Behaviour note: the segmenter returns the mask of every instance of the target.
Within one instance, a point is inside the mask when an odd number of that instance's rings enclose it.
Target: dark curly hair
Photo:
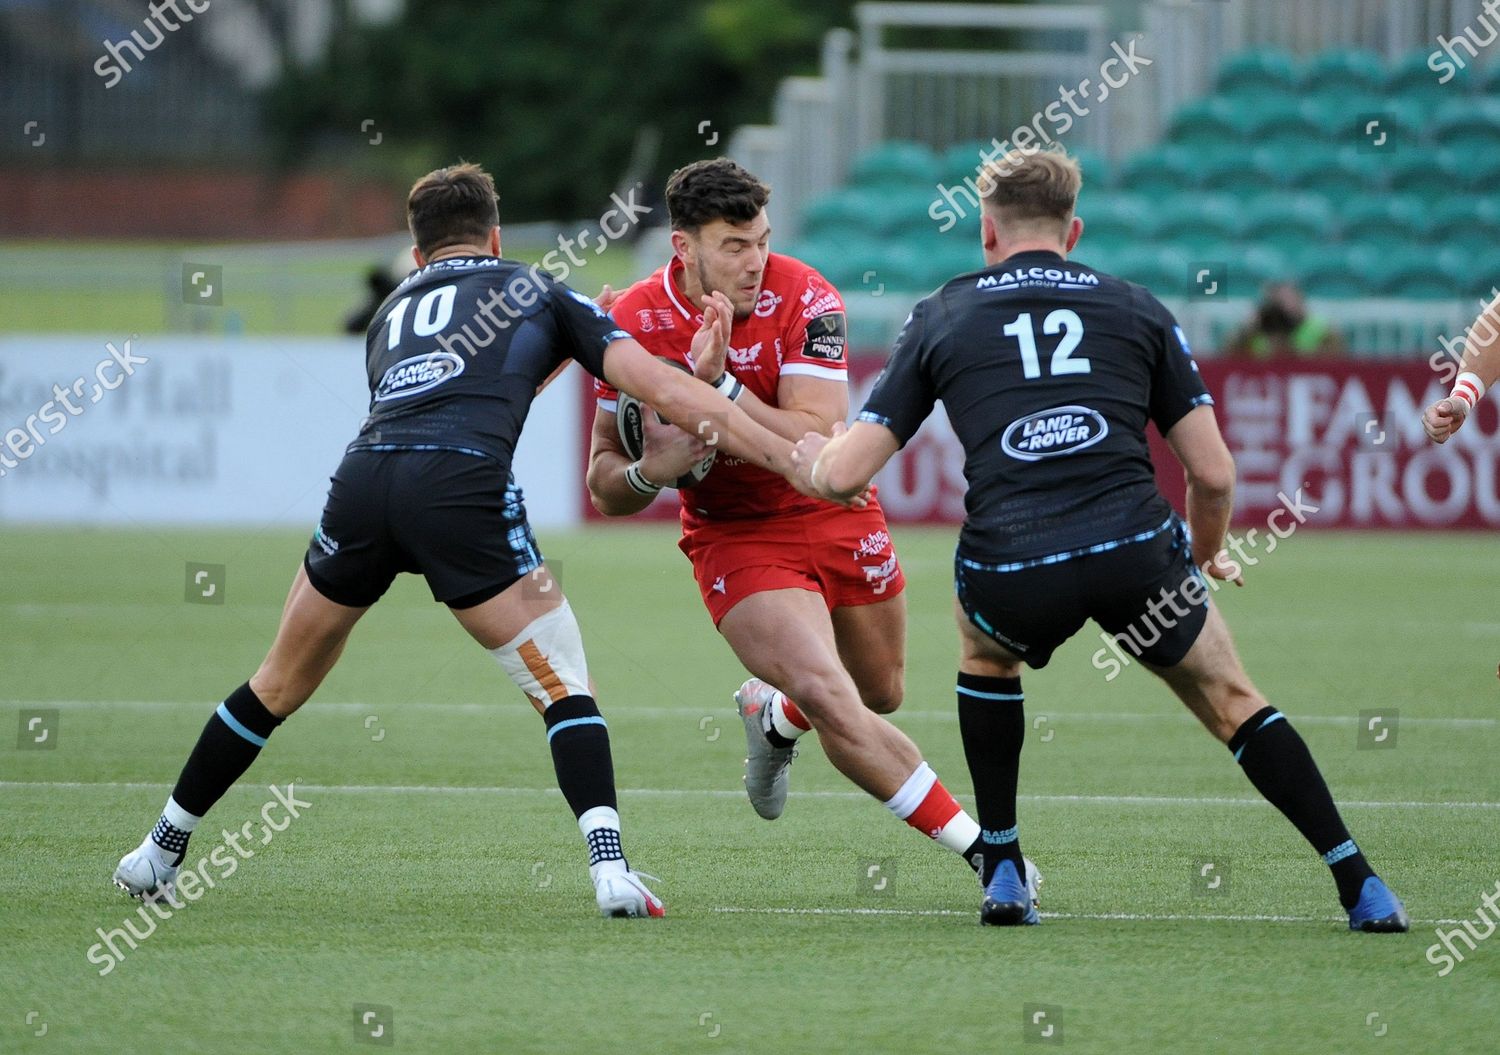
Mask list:
[[[733,224],[743,224],[755,219],[770,199],[770,188],[740,165],[730,159],[721,157],[692,163],[677,170],[668,179],[665,195],[672,229],[693,233],[708,224],[721,219]]]

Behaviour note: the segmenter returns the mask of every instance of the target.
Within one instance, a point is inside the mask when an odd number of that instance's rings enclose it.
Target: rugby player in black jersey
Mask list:
[[[407,206],[417,268],[377,310],[366,339],[370,413],[334,475],[325,510],[293,583],[272,649],[251,679],[230,694],[210,717],[155,827],[114,873],[117,885],[141,899],[171,898],[191,833],[208,810],[250,766],[273,731],[310,697],[336,663],[351,629],[400,572],[421,573],[435,596],[527,695],[543,718],[558,781],[586,840],[598,907],[605,916],[662,916],[662,904],[629,867],[623,854],[608,733],[594,699],[577,621],[538,553],[510,463],[534,395],[572,358],[611,385],[647,401],[665,418],[697,435],[711,421],[724,451],[782,473],[790,471],[791,443],[761,427],[714,389],[650,355],[591,301],[536,270],[500,258],[497,198],[492,178],[475,165],[460,165],[434,171],[413,185]],[[707,302],[693,352],[723,357],[734,307],[718,293]]]
[[[1213,735],[1225,743],[1254,786],[1292,822],[1331,869],[1352,930],[1406,931],[1407,913],[1352,840],[1306,745],[1281,712],[1268,705],[1245,674],[1203,575],[1240,582],[1239,570],[1222,549],[1232,509],[1235,468],[1182,331],[1166,308],[1146,290],[1067,259],[1084,227],[1073,211],[1081,181],[1076,162],[1060,151],[1002,159],[988,167],[980,227],[986,268],[955,278],[916,305],[858,421],[833,439],[809,432],[796,451],[801,485],[832,499],[860,492],[941,400],[965,452],[966,516],[955,558],[956,604],[962,654],[957,690],[961,732],[974,783],[985,853],[983,923],[1037,923],[1039,918],[1025,891],[1016,819],[1017,771],[1024,729],[1021,665],[1039,668],[1091,617],[1166,682]],[[1188,531],[1155,486],[1145,429],[1153,421],[1186,471]]]

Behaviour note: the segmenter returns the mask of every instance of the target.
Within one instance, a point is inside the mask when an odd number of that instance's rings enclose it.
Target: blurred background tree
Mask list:
[[[481,5],[465,0],[412,0],[398,19],[383,25],[354,24],[332,37],[325,57],[309,65],[289,66],[267,95],[267,118],[284,162],[342,152],[354,130],[373,120],[389,149],[366,153],[367,161],[408,178],[438,163],[462,157],[484,163],[495,173],[501,189],[503,217],[509,221],[597,216],[628,168],[640,134],[660,133],[660,146],[645,176],[652,189],[680,163],[720,153],[736,125],[767,120],[776,87],[786,75],[816,71],[822,36],[832,26],[852,24],[853,0],[727,0],[685,5],[674,0],[520,1]],[[716,130],[721,138],[712,148],[704,143]]]

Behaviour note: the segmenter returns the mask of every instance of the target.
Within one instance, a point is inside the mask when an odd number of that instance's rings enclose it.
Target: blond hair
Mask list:
[[[1082,177],[1078,162],[1059,147],[1026,154],[1013,151],[984,165],[981,171],[978,187],[985,208],[996,221],[1007,227],[1045,228],[1056,224],[1065,227],[1071,221],[1082,182]]]

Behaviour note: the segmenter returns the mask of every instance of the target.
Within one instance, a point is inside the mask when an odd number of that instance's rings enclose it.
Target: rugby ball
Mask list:
[[[644,451],[644,403],[623,391],[619,391],[617,403],[617,425],[622,444],[628,456],[633,460],[641,458]],[[700,483],[712,468],[718,452],[714,448],[704,459],[675,481],[664,485],[668,487],[688,488]],[[662,361],[684,372],[692,373],[683,362],[663,356],[658,356]],[[670,424],[657,413],[657,421],[663,424]]]

